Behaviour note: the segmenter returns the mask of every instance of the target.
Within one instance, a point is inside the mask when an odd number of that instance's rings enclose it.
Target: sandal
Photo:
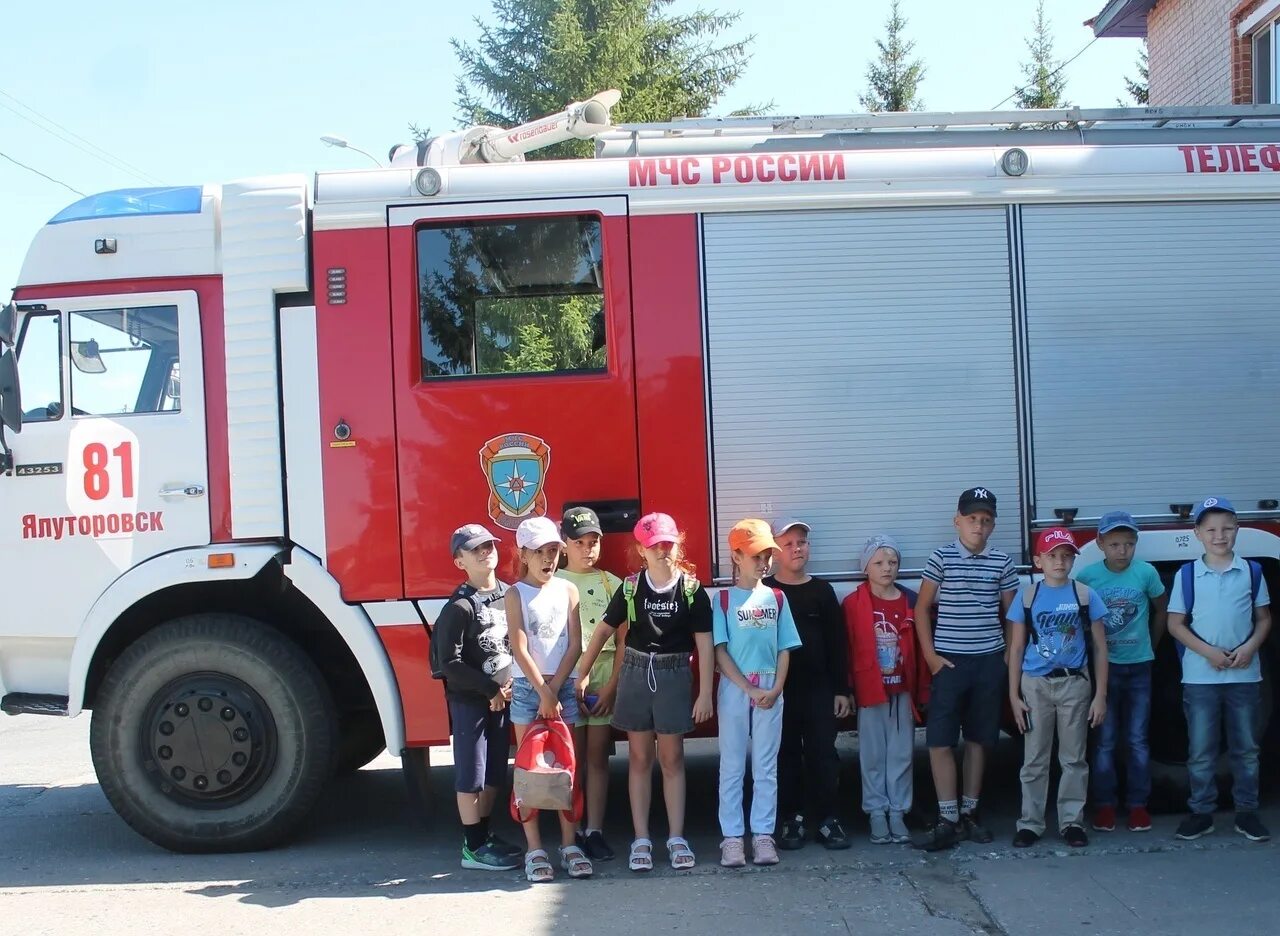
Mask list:
[[[670,837],[666,844],[669,854],[671,867],[676,870],[688,870],[694,868],[696,861],[695,856],[686,839],[682,837]]]
[[[550,882],[554,877],[554,870],[549,860],[548,853],[543,849],[534,849],[525,854],[525,873],[527,881],[531,883],[541,883]]]
[[[562,869],[568,872],[570,878],[576,879],[589,878],[593,873],[593,865],[582,849],[576,845],[564,846],[559,849]]]
[[[652,851],[652,841],[647,838],[638,838],[633,841],[631,846],[628,865],[630,870],[634,872],[649,871],[653,870]]]

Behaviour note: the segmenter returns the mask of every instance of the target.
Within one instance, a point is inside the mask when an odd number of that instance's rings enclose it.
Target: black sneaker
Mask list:
[[[911,843],[914,848],[931,852],[940,851],[954,847],[960,840],[957,824],[939,816],[935,825],[924,832],[913,836]]]
[[[461,867],[467,869],[499,871],[504,871],[516,869],[520,866],[519,857],[501,853],[486,843],[473,851],[464,845],[462,850]]]
[[[802,848],[805,843],[805,830],[802,817],[797,815],[792,818],[783,821],[780,832],[776,839],[776,846],[785,850],[796,850]]]
[[[508,841],[490,832],[483,846],[505,855],[513,856],[517,857],[522,856],[525,850],[523,846]]]
[[[1261,822],[1256,813],[1252,812],[1240,812],[1236,814],[1234,827],[1236,832],[1241,834],[1251,841],[1260,842],[1269,840],[1271,836],[1269,831]]]
[[[1198,814],[1192,813],[1180,823],[1175,834],[1178,839],[1191,841],[1214,831],[1214,822],[1212,814]]]
[[[1040,837],[1037,833],[1029,829],[1019,829],[1015,834],[1012,844],[1016,848],[1025,848],[1030,847],[1037,843]]]
[[[827,818],[818,828],[816,834],[817,841],[829,850],[844,850],[852,845],[837,818]]]
[[[1072,823],[1061,830],[1061,835],[1065,843],[1071,847],[1076,848],[1083,847],[1088,845],[1088,837],[1083,827]]]
[[[605,840],[601,831],[594,830],[587,834],[580,831],[575,836],[576,843],[591,860],[607,861],[615,859],[615,854]]]
[[[990,844],[993,840],[993,834],[981,823],[979,815],[975,812],[963,813],[960,820],[959,829],[960,838],[980,844]]]

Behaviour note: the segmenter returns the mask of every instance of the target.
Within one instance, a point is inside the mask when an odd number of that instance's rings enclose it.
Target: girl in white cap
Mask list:
[[[561,719],[571,726],[576,723],[578,711],[575,686],[576,664],[581,653],[578,589],[571,583],[555,576],[564,546],[557,525],[545,516],[523,520],[516,532],[516,569],[518,580],[504,598],[514,670],[510,713],[518,747],[531,723],[538,719]],[[536,811],[523,825],[527,841],[525,871],[527,880],[536,883],[550,881],[555,873],[541,842]],[[591,862],[575,841],[576,824],[561,813],[561,866],[573,878],[589,877],[594,872]]]

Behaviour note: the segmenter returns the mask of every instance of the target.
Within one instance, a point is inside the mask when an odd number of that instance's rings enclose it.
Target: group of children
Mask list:
[[[1124,757],[1129,829],[1149,830],[1148,729],[1153,651],[1166,629],[1166,597],[1156,569],[1133,558],[1139,529],[1127,512],[1106,514],[1097,533],[1104,559],[1071,578],[1078,545],[1067,528],[1045,529],[1035,540],[1034,561],[1044,580],[1020,588],[1011,557],[991,545],[997,498],[985,487],[963,492],[954,519],[958,539],[930,555],[918,594],[896,583],[902,556],[892,537],[869,538],[859,556],[865,579],[841,604],[830,584],[807,574],[810,526],[802,521],[742,520],[728,534],[734,583],[710,598],[684,554],[682,532],[668,514],[648,513],[633,529],[637,572],[622,580],[598,567],[603,529],[590,508],[569,508],[558,526],[546,517],[528,518],[516,529],[515,585],[498,581],[498,537],[474,523],[454,532],[450,551],[466,579],[444,608],[431,635],[452,718],[457,802],[464,833],[462,867],[505,871],[522,866],[529,882],[551,881],[555,871],[534,815],[523,824],[527,848],[505,842],[489,829],[489,817],[506,773],[510,721],[518,743],[537,719],[560,719],[574,727],[586,804],[582,825],[560,814],[559,866],[571,877],[589,877],[594,863],[615,857],[602,832],[613,730],[626,733],[629,753],[628,788],[634,833],[626,861],[633,872],[655,867],[649,820],[655,752],[662,774],[670,867],[689,870],[697,860],[684,834],[686,792],[682,737],[716,714],[719,725],[721,865],[737,868],[751,862],[775,865],[779,849],[801,848],[810,836],[831,850],[851,845],[837,817],[837,721],[857,710],[863,809],[875,843],[908,842],[928,851],[993,839],[978,813],[985,758],[1003,723],[1005,693],[1025,745],[1021,813],[1013,844],[1030,847],[1044,833],[1051,750],[1056,736],[1059,752],[1058,828],[1068,845],[1085,845],[1084,808],[1091,783],[1094,829],[1113,830],[1118,806],[1116,755]],[[1235,556],[1236,516],[1228,501],[1211,497],[1195,508],[1195,531],[1206,555],[1179,572],[1167,612],[1167,630],[1183,647],[1184,704],[1190,735],[1191,813],[1176,834],[1193,839],[1213,830],[1214,764],[1224,721],[1235,781],[1236,829],[1255,842],[1270,837],[1257,817],[1259,670],[1257,652],[1269,630],[1268,596],[1258,567]],[[940,815],[932,826],[912,838],[904,819],[912,806],[913,733],[922,713]],[[753,785],[749,817],[744,815],[743,786],[749,759]],[[1092,775],[1085,754],[1090,727],[1098,729]],[[963,732],[963,765],[954,753]]]

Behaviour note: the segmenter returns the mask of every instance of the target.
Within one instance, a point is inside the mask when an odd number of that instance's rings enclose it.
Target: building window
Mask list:
[[[1252,37],[1253,103],[1261,104],[1276,103],[1280,98],[1277,87],[1276,47],[1278,20],[1273,20],[1254,32]]]
[[[606,369],[606,345],[600,217],[594,215],[463,221],[423,226],[417,233],[419,313],[423,380],[465,376],[582,373]]]

